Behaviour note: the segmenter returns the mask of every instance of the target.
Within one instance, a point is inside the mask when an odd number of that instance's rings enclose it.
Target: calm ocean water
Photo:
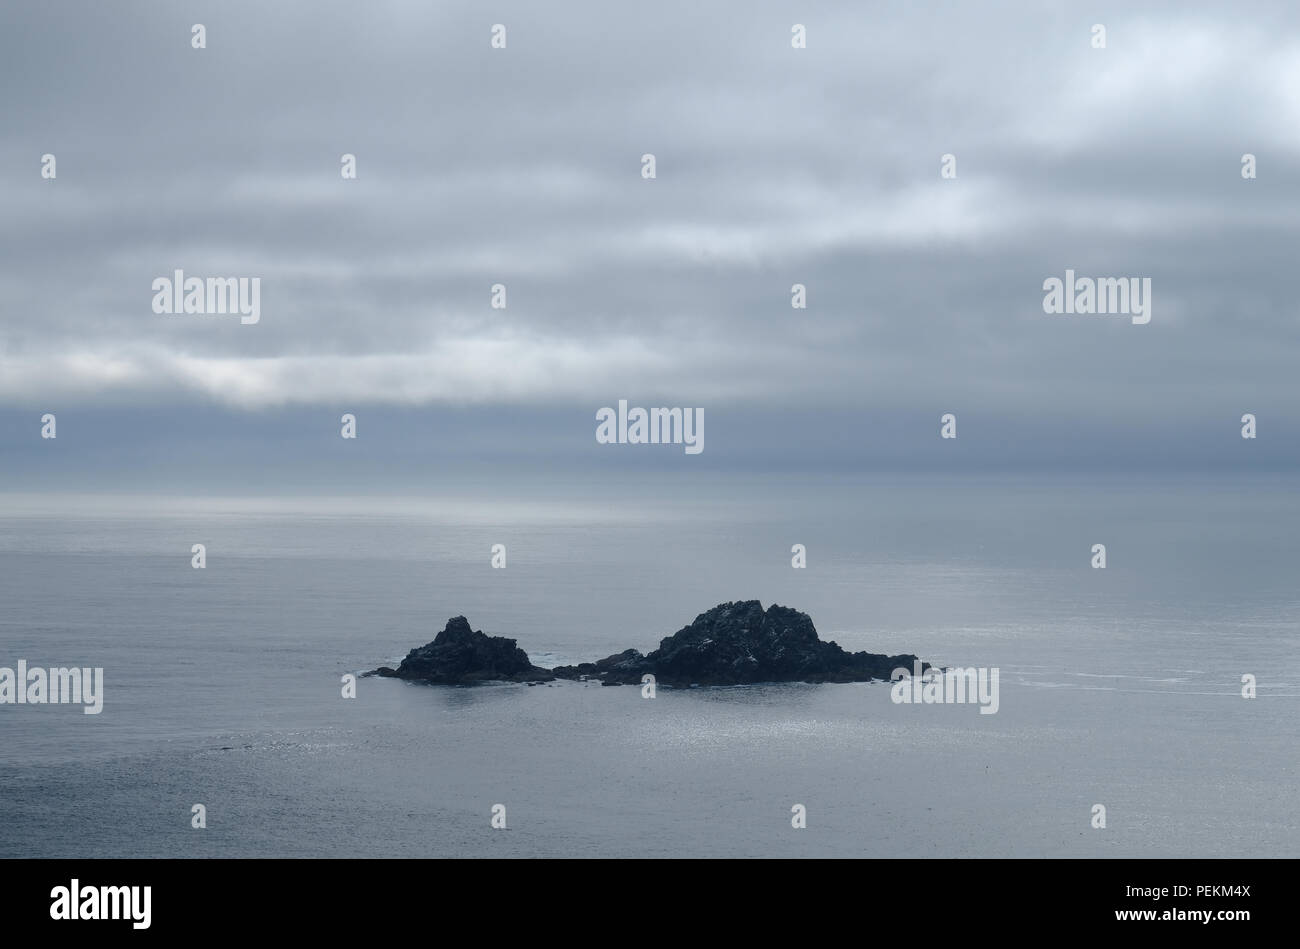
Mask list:
[[[1297,856],[1297,766],[1300,762],[1300,496],[1293,481],[1047,480],[760,481],[662,488],[601,485],[441,499],[155,499],[0,495],[0,666],[103,666],[106,704],[98,717],[71,706],[0,706],[0,856],[540,856],[544,855],[829,856]],[[395,661],[460,613],[485,632],[515,637],[540,665],[594,659],[632,645],[645,651],[717,602],[752,598],[800,608],[845,649],[916,653],[934,662],[1001,668],[1000,708],[895,705],[883,683],[663,691],[648,701],[635,689],[569,684],[451,689],[365,678],[354,701],[340,698],[340,675]],[[1089,568],[1092,544],[1107,544],[1107,569]],[[191,544],[207,545],[207,569],[190,569]],[[489,568],[493,543],[507,545],[507,569]],[[1259,698],[1240,697],[1242,674],[1258,676]],[[807,545],[808,569],[790,568],[793,543]],[[190,829],[192,804],[206,805],[208,828]],[[507,831],[488,826],[496,803],[507,805]],[[807,830],[789,826],[794,803],[807,806]],[[1089,826],[1095,803],[1107,806],[1107,828]]]

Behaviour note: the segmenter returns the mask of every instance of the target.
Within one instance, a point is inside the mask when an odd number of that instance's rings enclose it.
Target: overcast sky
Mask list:
[[[360,447],[394,451],[373,470],[421,469],[440,457],[543,464],[784,468],[792,461],[830,467],[944,467],[956,456],[981,467],[1293,466],[1300,453],[1296,260],[1300,223],[1300,7],[1293,3],[649,3],[7,3],[0,14],[0,462],[11,485],[123,476],[166,457],[175,470],[258,464],[338,457],[339,414],[358,413]],[[703,406],[707,420],[704,454],[594,445],[595,410],[623,398],[640,405]],[[1043,313],[1043,280],[1071,268],[1081,275],[1151,277],[1152,320]],[[154,314],[152,281],[178,268],[188,275],[260,277],[262,318]],[[41,413],[58,413],[58,463],[38,435]],[[940,413],[956,413],[960,436],[946,459],[938,433]],[[1260,417],[1256,444],[1238,437],[1244,412]],[[790,308],[791,284],[807,285],[807,310]],[[507,285],[508,309],[489,307],[492,284]],[[356,155],[358,180],[340,178],[342,154]],[[807,26],[807,49],[791,48],[791,24]],[[191,24],[205,24],[207,49],[191,48]],[[490,48],[492,24],[506,25],[507,48]],[[1245,152],[1257,156],[1258,179],[1241,178]],[[943,154],[956,155],[957,178],[939,177]],[[642,154],[656,155],[657,178],[641,178]],[[57,156],[57,179],[40,177],[45,153]],[[1092,24],[1106,25],[1106,49],[1092,48]]]

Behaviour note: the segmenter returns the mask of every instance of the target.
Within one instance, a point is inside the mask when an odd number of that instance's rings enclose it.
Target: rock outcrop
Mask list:
[[[888,678],[898,666],[912,670],[916,657],[912,655],[889,656],[864,652],[848,653],[834,642],[822,642],[808,614],[775,604],[765,611],[758,601],[724,603],[698,616],[693,623],[661,641],[659,648],[645,656],[631,649],[593,663],[559,667],[551,671],[559,678],[570,679],[584,677],[611,684],[638,684],[646,673],[654,675],[657,683],[672,686],[746,684],[764,682],[854,682]]]
[[[473,631],[465,617],[457,616],[449,620],[444,628],[431,643],[411,650],[396,669],[382,667],[369,674],[440,684],[461,685],[489,681],[538,682],[556,678],[550,671],[533,665],[524,650],[518,648],[516,639],[488,636],[480,631]]]
[[[555,679],[588,679],[606,685],[640,684],[644,675],[653,675],[658,684],[681,687],[696,685],[736,685],[769,682],[855,682],[889,679],[894,668],[912,670],[917,656],[846,652],[837,643],[821,641],[809,615],[777,604],[764,610],[758,600],[724,603],[696,617],[693,623],[661,641],[658,649],[645,656],[633,648],[594,662],[548,669],[534,666],[514,639],[488,636],[472,629],[464,616],[452,618],[431,644],[411,650],[396,670],[384,667],[365,674],[442,684],[462,685],[490,681],[541,683]]]

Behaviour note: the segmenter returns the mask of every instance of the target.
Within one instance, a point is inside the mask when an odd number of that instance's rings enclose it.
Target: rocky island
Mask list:
[[[822,642],[808,614],[775,604],[764,610],[758,600],[723,603],[697,616],[692,623],[660,642],[659,648],[645,655],[632,648],[595,662],[546,669],[533,665],[514,639],[490,636],[472,629],[464,616],[452,618],[431,644],[411,650],[396,670],[385,666],[366,674],[443,684],[469,684],[488,681],[541,682],[557,679],[589,679],[605,685],[641,684],[645,675],[653,675],[657,683],[669,686],[757,684],[767,682],[857,682],[889,679],[895,668],[911,670],[918,657],[909,654],[890,656],[865,652],[848,653],[834,642]]]
[[[516,639],[488,636],[481,631],[473,631],[464,615],[451,618],[431,643],[411,650],[395,670],[389,667],[382,667],[364,675],[376,675],[441,684],[460,685],[491,681],[534,682],[553,680],[556,676],[548,670],[533,665],[523,649],[518,648]]]

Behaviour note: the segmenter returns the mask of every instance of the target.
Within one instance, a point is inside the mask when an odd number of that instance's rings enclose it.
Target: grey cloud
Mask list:
[[[624,395],[752,410],[960,412],[1048,428],[1064,417],[1121,435],[1132,416],[1187,420],[1229,410],[1285,412],[1293,392],[1296,315],[1288,278],[1299,203],[1300,14],[1289,3],[1253,4],[1247,17],[1207,4],[998,5],[700,4],[409,4],[231,3],[200,10],[152,4],[8,7],[1,16],[0,69],[9,117],[0,133],[0,198],[9,224],[0,235],[0,400],[11,406],[90,405],[106,398],[142,408],[177,399],[239,409],[347,404],[544,406],[601,405]],[[1065,271],[1153,278],[1156,314],[1151,324],[1042,314],[1042,279]],[[150,280],[171,272],[262,277],[262,322],[152,314]],[[1244,182],[1237,171],[1242,151],[1258,155],[1260,180]],[[809,49],[789,49],[790,23],[807,22]],[[508,25],[509,50],[488,49],[491,23]],[[39,180],[39,155],[58,155],[58,181]],[[358,155],[359,181],[338,178],[342,153]],[[208,50],[189,49],[189,24],[208,26]],[[792,283],[808,285],[809,310],[789,309]],[[657,154],[659,179],[639,179],[641,153]],[[939,157],[957,154],[959,179],[939,180]],[[507,284],[509,309],[489,309],[488,288]],[[1088,48],[1091,23],[1107,24],[1108,49]]]

